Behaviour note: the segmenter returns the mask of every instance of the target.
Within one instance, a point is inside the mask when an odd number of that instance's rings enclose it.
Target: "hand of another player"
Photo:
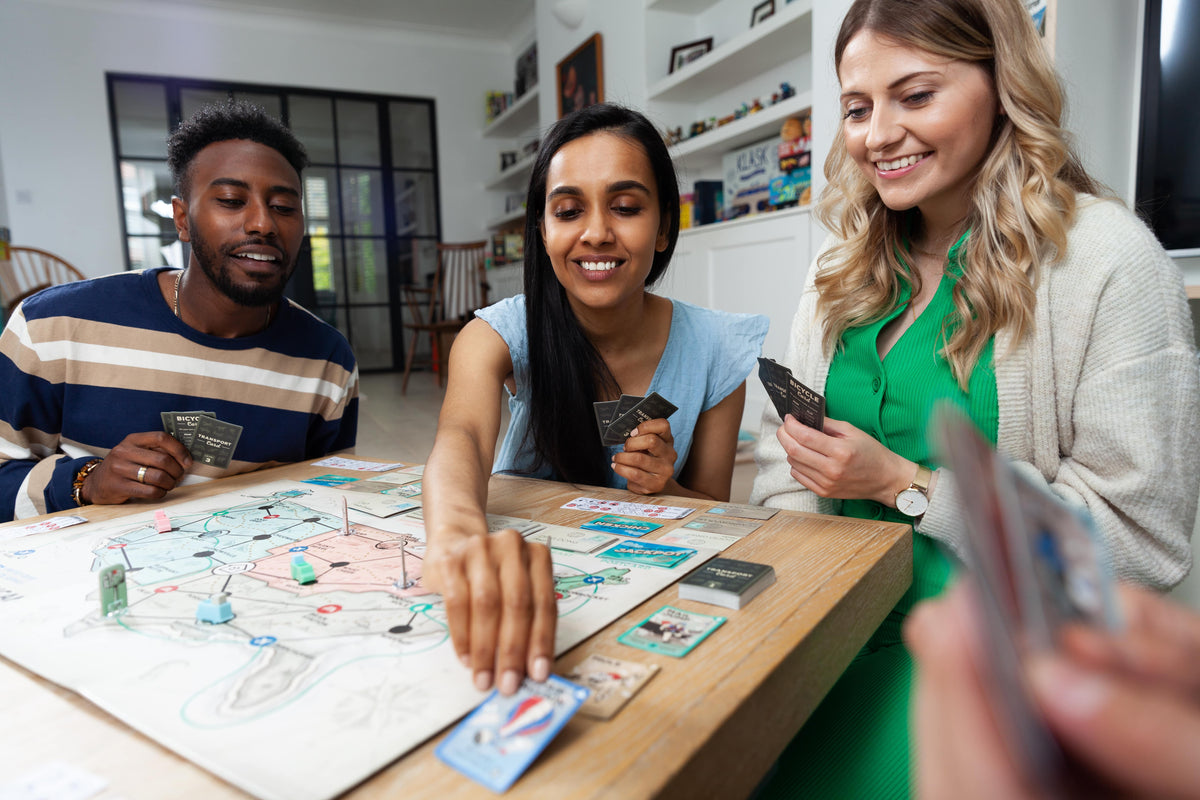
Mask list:
[[[822,497],[841,499],[870,499],[894,507],[896,493],[908,485],[917,469],[914,463],[891,451],[877,440],[849,423],[825,417],[823,432],[802,424],[789,414],[777,432],[777,438],[785,450],[793,479]]]
[[[557,609],[549,549],[540,544],[527,542],[513,529],[482,535],[444,535],[432,537],[424,565],[425,585],[443,596],[453,646],[461,661],[472,670],[476,687],[483,692],[495,683],[503,695],[511,695],[517,689],[524,674],[543,682],[549,675],[553,661]]]
[[[87,504],[119,504],[131,499],[158,500],[175,487],[192,465],[192,458],[183,444],[162,430],[129,434],[109,452],[101,464],[89,473],[83,484],[82,497]],[[137,478],[142,467],[146,468],[141,481]]]
[[[612,467],[615,473],[625,478],[629,491],[640,494],[659,494],[672,482],[677,455],[669,421],[665,419],[653,419],[640,424],[625,441],[625,451],[613,456]]]
[[[1200,708],[1194,664],[1200,643],[1200,615],[1142,589],[1121,587],[1128,625],[1121,633],[1109,634],[1074,626],[1063,634],[1059,655],[1038,657],[1029,667],[1031,690],[1047,724],[1072,761],[1070,780],[1080,787],[1072,796],[1200,798]],[[927,799],[969,797],[1038,798],[1043,793],[1016,769],[999,731],[990,702],[997,702],[993,689],[985,685],[979,623],[961,585],[941,599],[920,605],[905,627],[905,638],[918,663],[913,717],[918,796]]]

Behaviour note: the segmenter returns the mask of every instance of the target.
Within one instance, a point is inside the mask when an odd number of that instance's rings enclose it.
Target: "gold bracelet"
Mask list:
[[[83,505],[82,491],[86,479],[89,474],[103,462],[103,459],[98,458],[87,462],[74,476],[72,486],[72,496],[78,507]]]

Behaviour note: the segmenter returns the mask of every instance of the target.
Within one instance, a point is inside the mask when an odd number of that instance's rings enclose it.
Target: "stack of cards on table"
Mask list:
[[[552,674],[546,682],[539,683],[526,679],[512,696],[505,697],[494,691],[439,744],[435,752],[440,760],[497,793],[505,792],[529,766],[579,708],[589,694],[589,690]]]
[[[606,445],[618,445],[623,443],[640,424],[652,419],[666,419],[678,409],[656,392],[644,397],[623,394],[620,399],[615,401],[598,401],[594,403],[596,419],[602,443]]]
[[[759,357],[759,376],[781,420],[789,413],[800,422],[819,431],[823,429],[823,422],[825,414],[825,399],[822,395],[806,386],[794,377],[790,369],[770,359]]]
[[[775,583],[776,577],[773,569],[770,565],[718,557],[706,563],[682,580],[679,585],[679,597],[720,606],[736,610],[741,608],[765,589]]]
[[[228,467],[243,429],[242,426],[218,420],[214,412],[200,411],[185,411],[181,412],[160,412],[165,432],[179,440],[188,450],[195,462],[214,466],[221,469]]]

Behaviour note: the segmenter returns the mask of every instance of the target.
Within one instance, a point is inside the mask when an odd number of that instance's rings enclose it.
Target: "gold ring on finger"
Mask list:
[[[136,478],[139,483],[145,483],[145,477],[148,467],[143,465],[139,468],[137,473]]]

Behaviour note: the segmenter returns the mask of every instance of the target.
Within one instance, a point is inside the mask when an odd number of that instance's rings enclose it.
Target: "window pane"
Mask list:
[[[430,107],[429,103],[401,102],[394,102],[389,103],[393,166],[404,168],[434,169],[433,145]]]
[[[178,240],[174,237],[168,238],[131,236],[127,238],[131,270],[168,265],[168,256],[164,251],[176,250],[176,255],[172,259],[178,258]]]
[[[303,178],[304,188],[304,207],[306,230],[310,233],[341,233],[337,188],[335,180],[336,170],[332,168],[311,167],[305,170]]]
[[[346,244],[350,303],[388,303],[388,276],[386,260],[386,249],[383,240],[373,239],[369,240],[347,240]]]
[[[337,103],[337,125],[338,147],[341,164],[376,166],[381,164],[377,103],[339,99]]]
[[[357,358],[360,369],[390,369],[395,365],[392,352],[391,313],[387,306],[372,306],[350,308],[351,324],[351,333],[350,342]]]
[[[180,89],[181,113],[184,120],[188,119],[202,106],[215,103],[223,104],[228,102],[231,95],[229,91],[191,88]]]
[[[172,181],[166,164],[159,162],[142,162],[120,161],[121,186],[127,235],[152,234],[173,238],[176,234],[171,203],[172,193]]]
[[[288,96],[290,127],[304,145],[312,162],[321,163],[336,163],[336,155],[333,122],[332,101],[327,98],[293,94]]]
[[[278,120],[282,120],[282,101],[278,94],[253,93],[249,92],[237,92],[233,95],[235,100],[248,102],[265,110],[267,114]]]
[[[395,171],[394,175],[397,234],[402,235],[437,236],[437,214],[432,173]]]
[[[167,152],[166,141],[169,134],[169,127],[165,88],[162,84],[126,81],[114,81],[112,86],[117,118],[118,146],[121,155],[128,157],[166,158]]]
[[[385,235],[382,187],[382,176],[379,170],[345,170],[341,171],[342,181],[342,233],[349,235],[380,236]]]

